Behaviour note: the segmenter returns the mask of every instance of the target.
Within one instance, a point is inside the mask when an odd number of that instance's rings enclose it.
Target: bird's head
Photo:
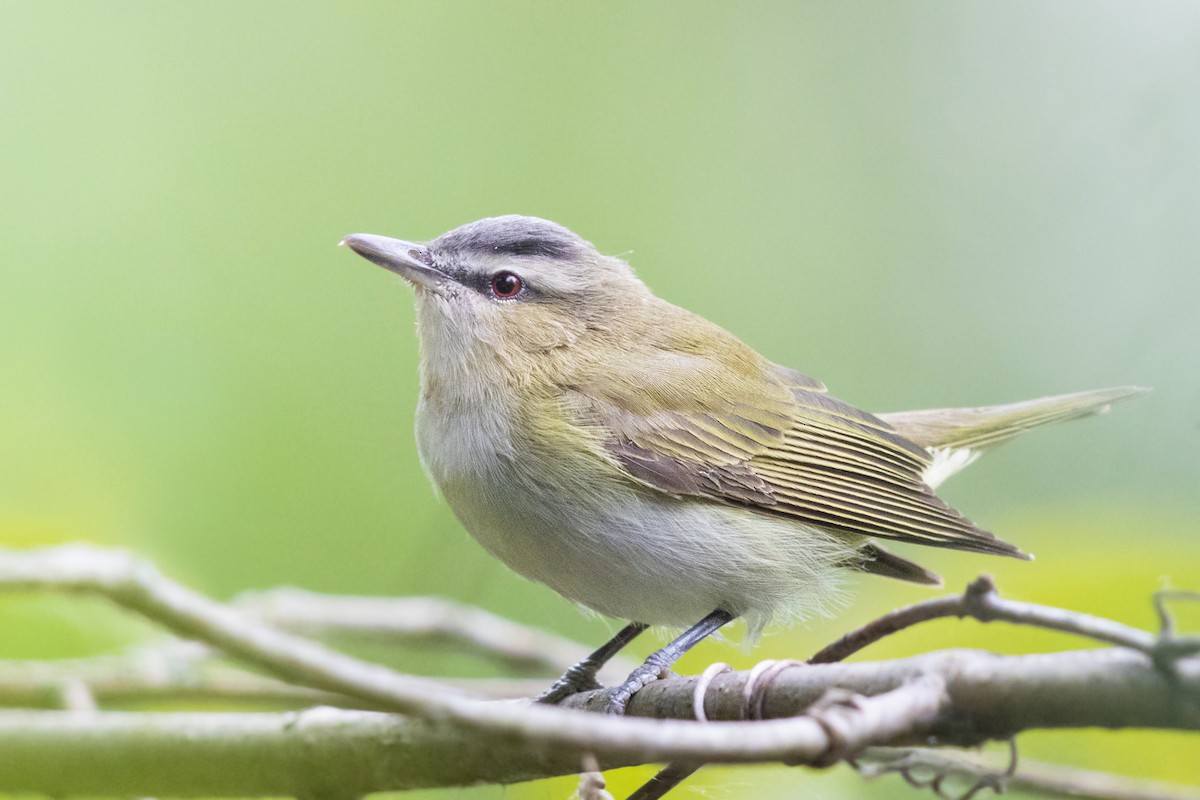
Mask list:
[[[608,332],[636,330],[635,318],[645,313],[653,297],[624,261],[600,254],[592,244],[561,225],[539,218],[513,215],[482,219],[452,230],[427,243],[417,243],[370,234],[351,234],[342,243],[368,260],[402,276],[415,288],[418,301],[418,325],[427,358],[478,367],[478,360],[490,358],[511,367],[532,368],[548,350],[576,349],[586,359],[589,340],[609,340]]]

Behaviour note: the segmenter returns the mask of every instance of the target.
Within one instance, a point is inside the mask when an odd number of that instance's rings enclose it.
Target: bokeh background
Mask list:
[[[421,475],[411,429],[417,387],[412,298],[401,281],[334,246],[342,235],[359,230],[422,240],[480,216],[517,212],[554,218],[630,261],[655,291],[724,325],[775,360],[820,377],[842,398],[874,410],[998,402],[1131,382],[1156,390],[1097,419],[1040,431],[990,456],[944,490],[971,517],[1039,556],[1033,565],[936,552],[921,555],[956,588],[990,570],[1007,594],[1153,626],[1149,595],[1161,586],[1200,587],[1200,5],[1183,1],[1142,3],[407,3],[6,3],[0,42],[0,544],[30,547],[80,539],[132,548],[215,597],[280,583],[349,594],[443,594],[593,644],[614,628],[495,564],[467,536]],[[0,597],[0,657],[50,657],[112,651],[149,634],[98,602]],[[1200,779],[1195,740],[1169,734],[1076,732],[1023,735],[1024,755],[1179,781]],[[930,595],[923,589],[863,578],[843,615],[769,635],[752,655],[720,642],[701,646],[680,668],[803,655],[871,615]],[[688,782],[709,796],[897,797],[910,791],[893,778],[867,785],[846,770],[712,769]],[[876,648],[882,658],[952,645],[1012,651],[1078,647],[1062,637],[943,621]],[[470,798],[561,798],[575,787],[569,779],[450,793]],[[434,652],[417,659],[429,671],[475,675],[492,668]],[[649,770],[611,773],[613,791],[629,791]],[[1180,608],[1181,623],[1200,628],[1200,613]]]

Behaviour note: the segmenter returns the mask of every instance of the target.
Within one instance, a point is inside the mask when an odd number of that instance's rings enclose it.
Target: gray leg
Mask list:
[[[623,628],[611,639],[590,655],[570,668],[545,692],[536,698],[537,703],[556,704],[569,695],[597,688],[600,686],[596,680],[596,672],[622,649],[649,626],[643,623],[631,622]]]
[[[649,656],[643,665],[634,670],[621,685],[611,691],[607,704],[607,713],[623,715],[630,698],[645,685],[655,680],[686,652],[706,637],[734,619],[733,615],[728,612],[718,609],[690,628],[666,646]]]

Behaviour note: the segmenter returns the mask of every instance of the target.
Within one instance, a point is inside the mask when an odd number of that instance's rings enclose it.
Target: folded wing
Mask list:
[[[743,506],[835,532],[1025,558],[1018,549],[981,529],[934,495],[921,476],[932,460],[928,450],[899,434],[888,422],[827,395],[822,384],[793,371],[765,363],[725,364],[704,363],[705,381],[691,381],[671,373],[677,367],[667,355],[647,379],[651,384],[672,386],[672,392],[645,404],[641,386],[628,382],[627,396],[610,384],[600,393],[577,387],[568,399],[578,423],[595,428],[611,458],[634,480],[666,493]],[[702,396],[686,388],[691,385],[728,387],[726,392]]]

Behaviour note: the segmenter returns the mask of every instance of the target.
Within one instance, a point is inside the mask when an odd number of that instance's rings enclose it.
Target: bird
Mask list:
[[[750,642],[771,622],[826,612],[841,596],[842,575],[856,571],[922,584],[940,585],[940,577],[882,544],[891,541],[1023,559],[1030,556],[972,522],[936,495],[937,486],[983,453],[1030,428],[1096,413],[1145,390],[1129,385],[1001,405],[874,414],[837,399],[818,380],[767,359],[725,329],[652,293],[623,259],[605,254],[568,228],[538,217],[507,215],[472,221],[423,244],[363,232],[346,236],[339,244],[405,279],[415,289],[420,357],[416,435],[422,466],[464,527],[487,551],[518,573],[597,613],[628,622],[612,639],[566,673],[537,699],[549,703],[597,685],[596,670],[650,625],[683,631],[608,693],[607,711],[621,715],[635,692],[657,678],[689,648],[736,618],[746,619]]]

